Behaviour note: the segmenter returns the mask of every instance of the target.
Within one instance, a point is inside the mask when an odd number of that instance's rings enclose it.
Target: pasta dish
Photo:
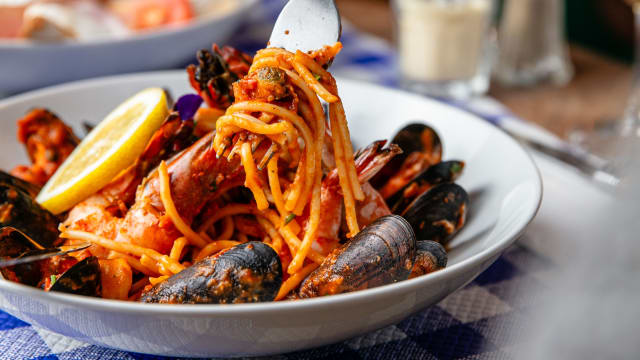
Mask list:
[[[161,121],[149,129],[133,162],[110,160],[100,166],[116,168],[118,173],[97,190],[82,194],[91,185],[79,185],[49,202],[62,178],[83,151],[101,153],[99,138],[119,131],[108,127],[109,117],[81,141],[52,111],[37,108],[18,121],[19,139],[25,146],[32,162],[0,175],[3,181],[1,259],[18,257],[51,248],[66,249],[86,244],[90,247],[36,262],[1,268],[2,278],[53,291],[151,303],[234,303],[291,300],[343,293],[389,284],[433,272],[446,266],[447,256],[444,246],[464,226],[469,195],[455,183],[465,165],[459,160],[442,161],[442,144],[435,130],[420,122],[403,127],[390,142],[380,140],[356,151],[353,147],[338,84],[327,68],[343,46],[339,42],[309,53],[273,48],[260,49],[253,57],[229,47],[198,51],[198,63],[186,69],[194,94],[186,94],[162,109]]]

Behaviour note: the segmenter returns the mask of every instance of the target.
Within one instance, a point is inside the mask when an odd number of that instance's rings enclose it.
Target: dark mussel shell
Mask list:
[[[442,143],[438,134],[433,128],[421,123],[411,123],[400,130],[391,141],[391,143],[398,145],[403,152],[395,157],[370,181],[373,186],[378,189],[384,185],[388,179],[397,174],[405,161],[412,153],[417,152],[423,153],[429,160],[430,164],[440,163],[442,156]]]
[[[13,187],[22,190],[28,194],[33,198],[35,198],[41,190],[39,186],[33,184],[11,175],[10,174],[0,170],[0,186]]]
[[[18,258],[28,253],[39,250],[42,248],[31,239],[25,236],[19,231],[7,227],[0,230],[0,258]],[[36,287],[41,279],[42,270],[39,262],[29,263],[0,268],[0,277],[9,280]]]
[[[453,182],[458,179],[464,169],[465,163],[461,161],[454,160],[452,161],[446,161],[438,163],[426,169],[415,178],[408,184],[389,198],[387,202],[392,213],[401,214],[413,200],[432,187],[440,184]]]
[[[20,230],[29,235],[43,247],[47,248],[53,246],[58,238],[58,234],[57,227],[59,223],[59,219],[54,215],[42,207],[34,200],[34,196],[38,191],[36,187],[12,176],[4,172],[0,172],[0,227],[7,226],[11,226]]]
[[[438,242],[427,240],[422,240],[417,242],[416,251],[416,256],[413,269],[409,278],[413,278],[427,274],[441,269],[446,267],[448,260],[448,256],[444,247]]]
[[[388,215],[378,219],[366,227],[345,244],[332,252],[315,271],[306,278],[300,288],[299,293],[300,298],[307,298],[348,292],[380,286],[407,279],[412,269],[415,256],[416,239],[409,223],[399,216],[395,215]]]
[[[274,301],[282,282],[282,268],[279,256],[270,246],[261,242],[249,242],[234,247],[213,256],[208,257],[157,285],[142,295],[141,301],[146,303],[219,304],[260,302]]]
[[[454,183],[448,183],[435,186],[415,199],[401,215],[410,223],[418,238],[436,241],[444,245],[461,229],[465,222],[469,199],[467,192],[461,187]]]
[[[98,258],[91,256],[79,262],[60,275],[50,288],[49,291],[54,291],[80,295],[100,297],[101,293],[101,288],[100,267]]]

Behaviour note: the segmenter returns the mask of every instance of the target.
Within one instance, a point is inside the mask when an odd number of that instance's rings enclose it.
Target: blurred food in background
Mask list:
[[[0,39],[26,39],[45,42],[73,40],[88,40],[123,37],[142,31],[147,31],[169,27],[178,27],[200,18],[230,10],[236,2],[232,0],[0,0]]]

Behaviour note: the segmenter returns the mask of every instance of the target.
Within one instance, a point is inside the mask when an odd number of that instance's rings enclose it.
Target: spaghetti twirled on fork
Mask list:
[[[267,190],[281,218],[285,220],[293,214],[300,217],[308,206],[309,218],[301,245],[296,249],[291,234],[284,236],[294,257],[288,268],[288,273],[293,274],[301,269],[317,233],[320,216],[320,198],[322,173],[322,155],[327,129],[324,111],[319,98],[330,104],[330,121],[336,165],[340,176],[340,183],[344,196],[347,220],[351,237],[359,231],[353,199],[362,200],[364,196],[354,166],[353,153],[343,108],[334,79],[313,56],[299,51],[294,54],[282,49],[269,48],[259,51],[256,55],[247,77],[234,85],[236,101],[217,122],[213,146],[219,156],[240,156],[246,175],[245,184],[253,194],[259,211],[267,211],[270,205],[266,195]],[[290,169],[295,169],[294,181],[283,191],[279,176],[278,159],[288,159]],[[257,164],[251,151],[266,138],[273,143],[264,159]],[[278,82],[268,94],[248,94],[259,81]],[[339,43],[331,47],[325,47],[317,57],[332,59],[342,47]],[[278,92],[288,91],[293,98],[287,109],[277,103]],[[268,188],[257,171],[263,168],[266,161],[269,172]]]

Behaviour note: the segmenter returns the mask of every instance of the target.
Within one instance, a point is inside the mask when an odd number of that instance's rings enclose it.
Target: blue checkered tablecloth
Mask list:
[[[454,293],[438,304],[411,316],[399,323],[341,343],[310,350],[270,357],[274,359],[449,359],[516,359],[518,346],[524,341],[527,312],[534,308],[546,289],[538,274],[544,273],[553,265],[551,260],[522,246],[516,244],[468,286]],[[82,343],[35,327],[0,311],[0,359],[166,359],[161,357],[119,351]],[[345,48],[332,67],[332,71],[338,75],[370,81],[389,86],[397,86],[395,54],[388,44],[378,39],[359,33],[346,24],[342,39]],[[270,32],[272,20],[282,6],[283,0],[265,0],[258,18],[251,19],[240,29],[231,44],[246,51],[254,51],[263,47]],[[477,99],[473,102],[455,104],[479,114],[494,123],[513,116],[491,99]],[[531,289],[540,290],[533,292],[540,296],[531,296]]]

